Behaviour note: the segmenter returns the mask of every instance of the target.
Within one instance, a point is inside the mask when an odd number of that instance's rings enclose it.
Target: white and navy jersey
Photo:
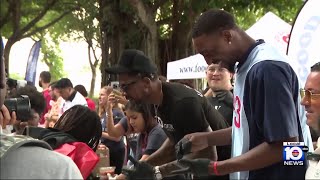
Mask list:
[[[232,157],[240,156],[264,142],[270,143],[280,141],[293,137],[299,137],[299,141],[304,141],[303,136],[303,131],[310,137],[310,132],[305,125],[302,129],[299,111],[300,106],[299,87],[299,82],[296,74],[289,64],[287,58],[279,53],[276,49],[260,39],[248,52],[248,56],[243,64],[239,64],[236,69],[234,95],[234,106],[232,132]],[[258,170],[238,172],[230,174],[230,179],[303,179],[306,170],[306,166],[284,166],[282,161],[275,164]]]

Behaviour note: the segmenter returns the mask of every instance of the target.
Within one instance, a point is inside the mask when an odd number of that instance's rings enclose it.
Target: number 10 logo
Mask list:
[[[295,146],[293,147],[285,147],[284,152],[285,150],[285,160],[291,160],[296,161],[305,159],[303,157],[303,155],[304,155],[302,150],[301,147]]]

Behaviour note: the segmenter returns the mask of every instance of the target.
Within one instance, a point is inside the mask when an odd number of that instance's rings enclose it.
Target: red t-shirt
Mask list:
[[[95,103],[94,101],[87,97],[86,98],[87,104],[89,109],[90,109],[94,111],[96,110]]]
[[[43,113],[42,114],[39,122],[40,124],[44,124],[45,123],[45,119],[44,116],[51,108],[50,102],[51,98],[50,94],[49,93],[49,89],[44,89],[42,93],[46,102],[46,108],[45,108]]]

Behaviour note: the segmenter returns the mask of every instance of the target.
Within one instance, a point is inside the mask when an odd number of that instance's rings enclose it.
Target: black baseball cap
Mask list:
[[[116,65],[112,67],[106,68],[106,72],[110,74],[132,73],[155,73],[157,72],[157,68],[154,63],[152,63],[150,59],[147,56],[146,57],[142,51],[134,49],[126,49],[128,50],[124,50],[117,65]]]

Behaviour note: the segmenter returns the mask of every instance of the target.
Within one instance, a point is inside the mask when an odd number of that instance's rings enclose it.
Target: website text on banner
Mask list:
[[[198,54],[183,59],[167,63],[167,78],[168,80],[179,79],[192,79],[205,78],[205,71],[207,67],[207,64],[202,55]]]
[[[320,36],[320,13],[319,9],[320,5],[320,0],[308,0],[304,5],[297,17],[292,28],[287,53],[291,61],[296,64],[297,70],[298,75],[304,85],[306,78],[310,71],[310,67],[314,64],[320,60],[319,48]]]

